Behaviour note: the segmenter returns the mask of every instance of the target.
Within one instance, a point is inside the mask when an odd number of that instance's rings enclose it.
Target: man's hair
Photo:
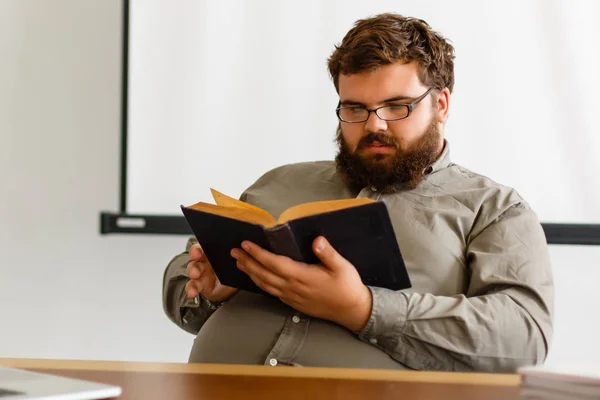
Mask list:
[[[424,85],[438,89],[448,88],[452,93],[454,82],[454,48],[445,38],[435,31],[423,20],[390,13],[383,13],[370,18],[358,20],[336,48],[328,60],[328,68],[336,89],[339,94],[339,74],[347,75],[374,70],[382,66],[398,62],[408,63],[416,60],[419,66],[419,78]]]

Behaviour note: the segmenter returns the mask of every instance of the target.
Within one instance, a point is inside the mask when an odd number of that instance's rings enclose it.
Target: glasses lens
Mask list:
[[[404,105],[394,105],[390,106],[383,107],[377,110],[377,113],[380,118],[384,120],[395,120],[405,118],[408,116],[409,110],[408,106]]]
[[[365,121],[368,117],[369,112],[365,109],[360,107],[347,107],[339,109],[339,116],[343,121],[350,122],[358,122]]]

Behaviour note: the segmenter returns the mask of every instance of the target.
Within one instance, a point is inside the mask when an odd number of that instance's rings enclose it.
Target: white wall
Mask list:
[[[119,160],[121,6],[118,0],[0,0],[0,256],[0,357],[21,357],[167,361],[185,361],[193,338],[170,323],[163,314],[160,297],[162,272],[170,257],[184,247],[185,236],[102,236],[98,234],[99,210],[118,210]],[[556,362],[566,359],[600,359],[600,346],[597,341],[600,331],[600,301],[595,294],[600,279],[600,247],[552,246],[557,292],[556,336],[549,361]]]
[[[598,296],[598,286],[600,282],[600,246],[561,246],[555,245],[550,247],[555,283],[555,326],[553,343],[546,363],[552,364],[564,361],[594,361],[600,364],[600,296]]]
[[[0,248],[0,357],[42,357],[100,359],[186,361],[193,337],[170,323],[161,311],[161,273],[169,258],[185,246],[185,237],[149,236],[99,236],[99,211],[118,211],[120,125],[121,0],[0,0],[0,7]]]

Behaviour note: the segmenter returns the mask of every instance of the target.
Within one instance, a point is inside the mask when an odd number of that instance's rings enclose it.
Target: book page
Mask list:
[[[375,202],[375,200],[367,198],[354,198],[350,199],[322,201],[300,204],[287,209],[281,214],[277,222],[280,223],[285,223],[292,220],[307,216],[353,207]]]
[[[273,217],[267,212],[262,213],[249,209],[237,207],[230,207],[200,202],[188,207],[192,209],[208,213],[251,223],[258,224],[268,227],[275,225],[277,223],[274,217]]]
[[[265,210],[253,205],[239,200],[226,195],[216,190],[211,188],[211,193],[215,202],[219,206],[232,207],[236,208],[240,208],[248,210],[264,215],[266,217],[270,217],[275,223],[275,220],[273,216]]]

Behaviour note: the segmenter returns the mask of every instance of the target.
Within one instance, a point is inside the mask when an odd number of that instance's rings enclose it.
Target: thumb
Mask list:
[[[348,261],[339,254],[323,236],[318,236],[313,242],[313,250],[314,252],[324,265],[333,271],[344,269],[349,265]]]

